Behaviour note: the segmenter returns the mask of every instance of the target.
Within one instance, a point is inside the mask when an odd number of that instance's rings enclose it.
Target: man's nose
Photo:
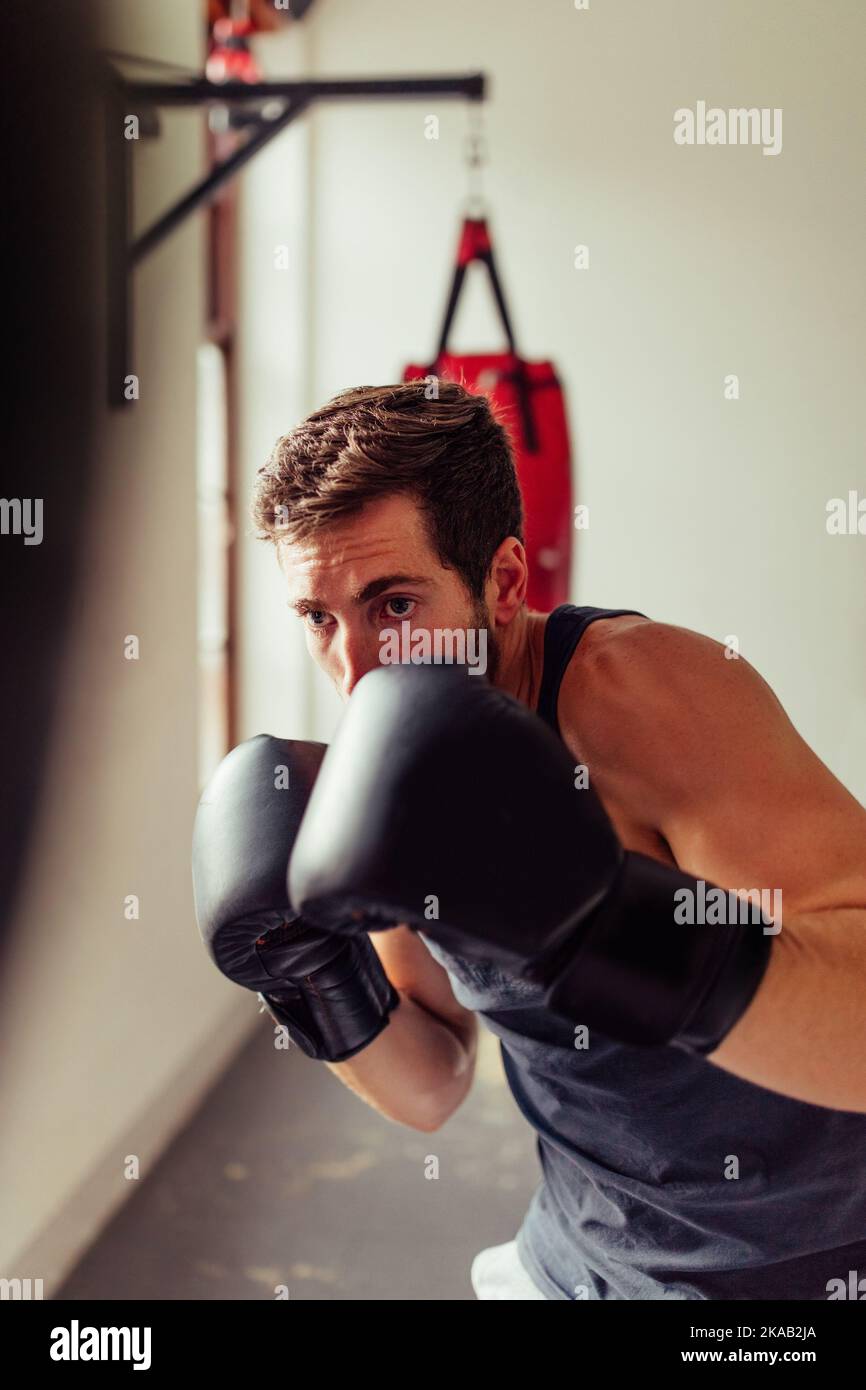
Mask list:
[[[360,679],[370,670],[379,666],[377,644],[357,635],[346,633],[343,637],[341,657],[340,693],[344,699],[348,699]]]

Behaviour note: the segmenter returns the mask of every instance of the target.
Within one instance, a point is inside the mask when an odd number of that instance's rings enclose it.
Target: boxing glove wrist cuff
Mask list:
[[[366,934],[344,939],[337,956],[301,979],[282,982],[274,989],[257,994],[275,1022],[285,1027],[294,1043],[309,1057],[334,1063],[345,1061],[365,1048],[384,1030],[400,1000]]]
[[[753,999],[767,968],[773,935],[764,933],[762,925],[749,923],[736,929],[729,927],[731,945],[727,956],[712,979],[701,1001],[671,1041],[684,1050],[705,1055],[714,1052],[741,1017]]]
[[[570,1019],[594,1026],[611,1038],[635,1044],[660,1045],[674,1042],[690,1051],[705,1053],[715,1049],[737,1021],[755,994],[767,965],[773,937],[766,919],[744,922],[740,911],[735,921],[723,924],[689,921],[685,903],[705,901],[710,888],[684,873],[640,854],[629,852],[606,899],[575,935],[571,957],[547,969],[548,1005]]]

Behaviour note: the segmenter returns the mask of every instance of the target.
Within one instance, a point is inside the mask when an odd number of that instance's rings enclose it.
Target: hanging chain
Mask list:
[[[480,102],[470,102],[468,112],[468,130],[464,144],[464,154],[467,176],[466,215],[470,217],[483,217],[486,212],[486,205],[483,193],[483,172],[487,159],[487,147],[484,135],[484,116],[483,107]]]

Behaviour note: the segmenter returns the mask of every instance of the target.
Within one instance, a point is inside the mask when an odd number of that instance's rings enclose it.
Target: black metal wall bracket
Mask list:
[[[318,79],[301,81],[215,84],[203,79],[175,82],[130,82],[113,70],[105,91],[105,130],[107,173],[107,225],[108,321],[107,344],[108,399],[111,406],[128,406],[137,398],[129,383],[133,375],[131,347],[133,322],[130,278],[132,270],[194,212],[212,202],[221,187],[288,125],[319,100],[454,97],[477,101],[485,99],[485,77],[481,74],[373,79]],[[131,167],[134,140],[127,138],[128,116],[168,107],[221,107],[244,113],[245,143],[209,171],[133,241],[131,237],[132,182]]]

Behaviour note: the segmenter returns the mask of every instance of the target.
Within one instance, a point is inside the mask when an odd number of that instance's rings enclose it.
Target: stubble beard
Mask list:
[[[495,684],[496,676],[500,666],[501,658],[499,644],[496,638],[493,623],[486,603],[482,600],[477,600],[472,616],[471,626],[477,631],[486,630],[487,664],[486,675],[491,684]]]

